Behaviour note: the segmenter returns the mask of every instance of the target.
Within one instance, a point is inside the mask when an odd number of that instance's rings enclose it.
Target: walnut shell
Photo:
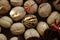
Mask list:
[[[54,23],[56,20],[56,24],[58,22],[60,17],[58,19],[59,13],[56,11],[52,12],[51,14],[47,19],[47,23],[50,25]]]
[[[11,18],[7,16],[4,16],[0,18],[0,25],[5,28],[9,28],[13,22]]]
[[[27,13],[32,14],[36,13],[37,11],[38,6],[33,0],[29,0],[24,3],[24,8]]]
[[[8,1],[6,0],[0,0],[0,14],[4,14],[8,12],[11,8],[11,7]]]
[[[11,5],[15,6],[19,6],[23,5],[23,0],[10,0]]]
[[[60,11],[60,0],[54,0],[53,2],[53,6],[54,6],[56,10]]]
[[[31,28],[36,26],[38,22],[38,20],[36,16],[34,15],[26,15],[22,21],[22,22],[27,28]]]
[[[25,26],[21,23],[15,23],[11,26],[10,30],[12,33],[12,34],[16,35],[23,34],[25,30]]]
[[[42,17],[48,17],[51,12],[51,5],[48,3],[43,3],[39,6],[38,10],[38,14]]]
[[[60,24],[60,14],[59,14],[56,20],[56,23],[59,24]]]
[[[48,29],[49,29],[49,27],[47,23],[42,21],[40,22],[39,22],[37,26],[37,30],[41,36],[43,36],[45,31]]]
[[[17,6],[19,7],[15,7],[10,11],[10,15],[11,17],[14,21],[18,21],[22,19],[26,14],[26,13],[23,7],[21,7]]]
[[[11,38],[9,39],[11,40],[18,40],[18,37],[13,37]]]
[[[39,38],[40,36],[38,32],[34,29],[33,28],[31,29],[26,30],[26,32],[24,34],[25,39],[27,40],[29,38],[35,37]]]
[[[7,38],[4,34],[0,34],[0,40],[7,40]]]

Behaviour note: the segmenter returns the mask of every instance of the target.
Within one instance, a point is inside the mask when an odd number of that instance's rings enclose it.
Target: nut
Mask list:
[[[54,0],[53,3],[53,5],[55,8],[56,9],[59,11],[60,11],[60,0]]]
[[[14,23],[11,27],[10,29],[12,33],[12,34],[16,35],[23,34],[25,30],[25,26],[21,23]]]
[[[0,0],[0,14],[4,14],[8,12],[9,11],[11,7],[8,1],[6,0]]]
[[[34,37],[38,37],[39,38],[40,37],[38,32],[34,29],[33,28],[31,29],[26,30],[26,32],[24,34],[25,39],[27,40],[29,38]]]
[[[22,21],[22,22],[27,28],[31,28],[36,26],[38,22],[38,20],[36,16],[34,15],[26,15]]]
[[[5,28],[9,28],[13,22],[11,18],[7,16],[4,16],[0,18],[0,25]]]
[[[11,4],[11,5],[16,6],[21,6],[23,4],[23,0],[10,0]]]
[[[9,40],[18,40],[18,37],[13,37]]]
[[[4,34],[0,34],[0,40],[7,40],[7,38]]]
[[[60,13],[57,19],[56,18],[56,23],[59,24],[60,24]]]
[[[38,14],[42,17],[48,17],[51,12],[51,5],[48,3],[43,3],[39,6],[38,10]]]
[[[59,22],[55,20],[57,20],[57,19],[59,15],[60,14],[56,11],[52,12],[51,14],[47,19],[47,23],[50,25],[54,23],[56,21],[56,23]],[[60,17],[59,16],[59,18],[60,18]]]
[[[13,8],[10,12],[10,15],[13,20],[16,21],[20,20],[25,16],[26,12],[25,12],[23,7],[17,7]]]
[[[45,31],[48,29],[49,29],[49,27],[47,23],[42,21],[40,22],[39,22],[37,26],[37,31],[41,34],[39,35],[43,36]]]
[[[38,6],[37,5],[33,0],[29,0],[24,3],[24,8],[27,13],[32,14],[36,13],[37,11]]]

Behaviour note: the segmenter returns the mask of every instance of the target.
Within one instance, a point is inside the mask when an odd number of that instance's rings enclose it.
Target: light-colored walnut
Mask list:
[[[25,15],[26,13],[23,7],[18,7],[20,6],[12,8],[11,12],[10,10],[10,14],[11,18],[15,21],[18,21],[22,19]]]
[[[12,34],[16,35],[23,34],[25,30],[25,26],[21,23],[15,23],[11,26],[10,30],[12,33]]]
[[[40,22],[39,22],[37,26],[37,31],[41,34],[39,35],[43,36],[45,31],[48,29],[49,29],[49,27],[47,23],[42,21]]]
[[[27,13],[32,14],[36,13],[37,11],[38,6],[37,5],[33,0],[29,0],[24,3],[24,8]]]
[[[9,11],[11,7],[8,1],[6,0],[0,0],[0,14],[4,14],[8,12]]]
[[[26,32],[24,34],[25,39],[27,40],[29,38],[35,37],[39,38],[40,36],[38,32],[34,29],[33,28],[31,29],[26,30]]]
[[[0,40],[7,40],[7,38],[4,34],[0,34]]]
[[[48,3],[43,3],[39,6],[38,10],[38,14],[42,17],[48,17],[51,12],[51,5]]]
[[[23,5],[23,0],[10,0],[11,5],[15,6],[19,6]]]
[[[13,37],[11,38],[9,39],[11,40],[18,40],[18,37]]]
[[[52,12],[51,15],[47,18],[47,22],[50,26],[51,25],[56,21],[56,23],[58,23],[60,16],[59,18],[59,13],[56,11]]]
[[[0,25],[5,28],[9,28],[13,22],[11,18],[7,16],[4,16],[0,18]]]

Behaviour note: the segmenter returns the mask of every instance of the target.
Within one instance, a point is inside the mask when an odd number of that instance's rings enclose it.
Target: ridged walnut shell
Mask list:
[[[11,8],[11,7],[8,1],[6,0],[0,0],[0,14],[4,14],[8,12]]]
[[[54,6],[56,10],[60,11],[60,0],[54,0],[53,2],[53,6]]]
[[[31,28],[36,26],[38,22],[38,20],[36,16],[34,15],[26,15],[22,21],[22,22],[27,28]]]

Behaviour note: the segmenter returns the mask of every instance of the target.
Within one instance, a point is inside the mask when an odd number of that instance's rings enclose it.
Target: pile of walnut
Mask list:
[[[60,33],[60,12],[59,14],[60,8],[60,0],[53,0],[55,1],[51,0],[52,1],[51,4],[48,2],[50,0],[8,0],[10,1],[6,0],[0,0],[0,40],[8,40],[7,36],[3,33],[2,32],[2,28],[7,29],[8,29],[12,32],[9,32],[13,34],[13,35],[17,35],[12,37],[9,39],[10,40],[19,40],[18,35],[22,35],[23,33],[24,37],[22,37],[26,39],[24,40],[28,40],[30,38],[35,38],[33,37],[38,38],[40,38],[42,36],[43,37],[46,30],[51,28],[53,31],[56,31]],[[44,21],[43,20],[41,21],[42,20],[38,18],[46,19],[44,18],[48,18]],[[53,6],[56,11],[53,11],[52,6],[53,4]],[[39,18],[36,17],[40,16],[39,17]],[[37,15],[39,16],[36,16]]]

